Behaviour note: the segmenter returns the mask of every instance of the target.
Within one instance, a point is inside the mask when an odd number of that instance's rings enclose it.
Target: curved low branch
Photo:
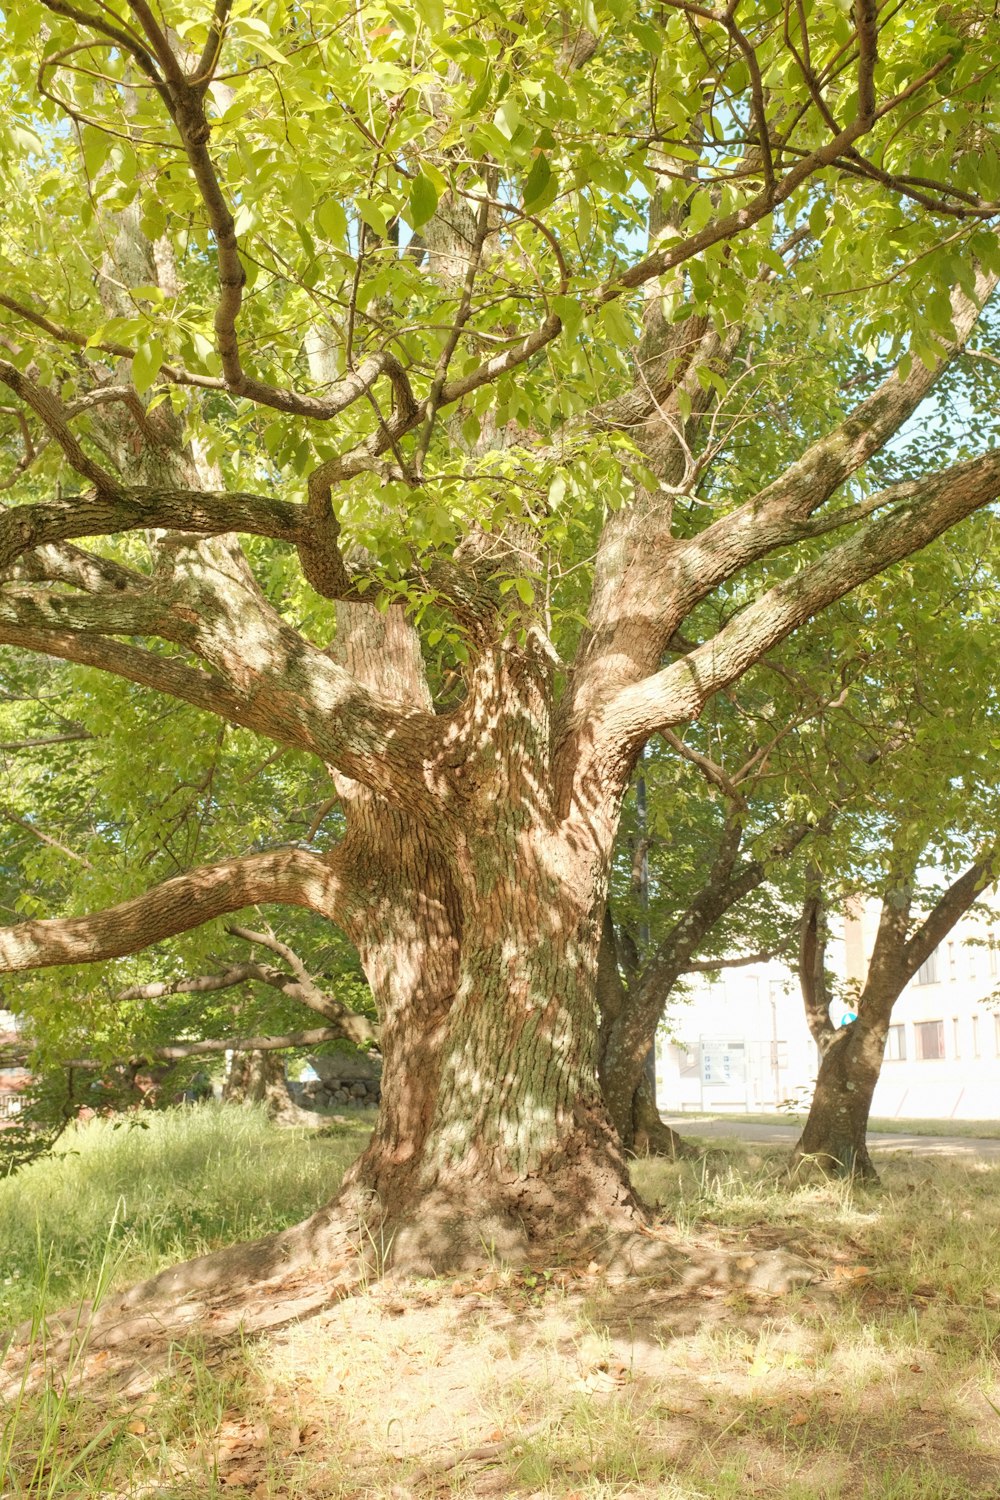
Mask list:
[[[228,1039],[212,1039],[195,1042],[179,1042],[148,1050],[128,1060],[132,1065],[150,1061],[172,1061],[227,1052],[286,1050],[301,1047],[314,1047],[326,1042],[340,1040],[345,1033],[335,1027],[311,1029],[287,1034]],[[86,1070],[97,1070],[105,1068],[106,1064],[90,1059],[70,1059],[64,1066]]]
[[[335,997],[325,992],[293,949],[272,934],[264,933],[234,925],[227,925],[227,932],[250,943],[263,945],[284,959],[293,973],[272,966],[260,964],[252,960],[232,965],[219,973],[181,976],[173,979],[136,984],[121,991],[118,998],[123,1001],[138,999],[153,1000],[176,994],[201,994],[214,993],[249,983],[259,983],[271,988],[315,1011],[334,1025],[336,1037],[347,1039],[358,1045],[378,1042],[378,1030],[366,1016],[353,1010]]]
[[[145,893],[113,907],[84,916],[31,921],[0,929],[0,972],[13,972],[57,965],[95,962],[128,955],[226,914],[264,901],[296,905],[334,917],[342,901],[342,886],[333,860],[289,849],[255,854],[196,869],[167,881]]]
[[[29,651],[101,670],[155,691],[167,694],[202,710],[240,723],[241,704],[237,694],[216,674],[204,669],[192,667],[177,659],[83,630],[46,628],[35,616],[15,607],[24,603],[5,596],[0,599],[0,644],[17,646]]]
[[[175,609],[149,595],[126,593],[98,596],[8,590],[0,594],[0,642],[97,667],[164,692],[281,743],[315,755],[389,797],[428,800],[425,761],[441,743],[442,725],[432,713],[407,710],[388,698],[368,691],[326,654],[310,645],[277,615],[241,594],[235,595],[230,618],[224,619],[217,596],[193,594]],[[202,657],[209,670],[194,668],[177,659],[107,638],[114,633],[156,635]],[[245,647],[249,619],[257,625],[255,660],[248,662]]]

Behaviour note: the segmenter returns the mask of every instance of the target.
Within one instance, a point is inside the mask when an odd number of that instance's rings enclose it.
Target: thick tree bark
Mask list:
[[[391,841],[396,860],[392,884],[383,888],[409,898],[379,933],[368,923],[356,938],[381,1014],[383,1108],[371,1144],[350,1174],[349,1185],[377,1196],[397,1261],[438,1267],[495,1252],[513,1257],[560,1234],[605,1233],[634,1225],[639,1211],[629,1183],[625,1161],[597,1085],[595,1000],[600,899],[585,878],[563,884],[549,873],[550,865],[569,854],[515,819],[515,829],[466,840],[462,862],[478,891],[474,929],[461,925],[452,908],[455,893],[440,854],[410,828]],[[424,900],[415,904],[408,879],[419,878]]]
[[[614,826],[613,809],[595,809],[584,840],[573,815],[567,835],[546,805],[549,689],[544,669],[521,662],[513,671],[501,660],[482,664],[483,690],[493,702],[473,733],[464,781],[471,789],[461,821],[416,817],[355,782],[335,778],[348,818],[338,866],[358,899],[346,902],[343,923],[358,950],[379,1011],[383,1103],[371,1143],[349,1174],[345,1191],[377,1213],[396,1260],[438,1267],[464,1258],[481,1260],[490,1247],[513,1256],[559,1232],[628,1226],[638,1214],[623,1158],[597,1088],[595,999],[600,915]],[[417,710],[430,701],[417,636],[402,610],[338,605],[337,656],[366,687]]]

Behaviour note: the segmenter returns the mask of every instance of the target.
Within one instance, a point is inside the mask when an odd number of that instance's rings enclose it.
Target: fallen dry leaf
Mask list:
[[[833,1272],[833,1280],[853,1282],[864,1279],[872,1274],[872,1268],[867,1266],[836,1266]]]
[[[809,1415],[805,1412],[797,1412],[790,1417],[788,1425],[791,1427],[800,1427],[806,1425],[809,1420]]]

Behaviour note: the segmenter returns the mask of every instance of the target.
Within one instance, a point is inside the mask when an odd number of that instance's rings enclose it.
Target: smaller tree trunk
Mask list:
[[[256,1050],[235,1055],[231,1061],[223,1089],[223,1100],[247,1105],[263,1103],[269,1118],[276,1119],[290,1116],[294,1111],[285,1076],[283,1057],[277,1052]]]
[[[894,996],[890,996],[882,1014],[872,1015],[876,1007],[836,1033],[822,1055],[816,1087],[806,1124],[792,1155],[793,1172],[810,1163],[829,1175],[876,1182],[878,1176],[868,1153],[866,1139],[873,1094],[878,1081]]]
[[[597,996],[600,1019],[599,1048],[599,1076],[604,1099],[626,1153],[637,1155],[664,1155],[674,1159],[694,1154],[681,1137],[661,1121],[656,1103],[654,1083],[645,1066],[637,1084],[615,1067],[609,1056],[609,1044],[615,1026],[621,1023],[628,999],[617,958],[617,938],[610,908],[606,908],[598,951]]]
[[[694,1157],[697,1153],[688,1143],[661,1119],[655,1097],[655,1085],[645,1070],[633,1098],[633,1136],[631,1149],[636,1156],[660,1155],[675,1160]]]

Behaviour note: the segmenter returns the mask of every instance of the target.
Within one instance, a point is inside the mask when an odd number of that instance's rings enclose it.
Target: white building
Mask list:
[[[15,1016],[11,1012],[0,1010],[0,1126],[21,1112],[21,1091],[30,1081],[30,1074],[15,1062],[5,1061],[5,1052],[16,1047],[21,1040]]]
[[[693,977],[687,998],[672,1006],[657,1044],[657,1098],[662,1112],[771,1111],[790,1101],[805,1107],[812,1093],[819,1055],[805,1020],[797,977],[784,965],[773,963],[722,970],[715,979]],[[961,921],[905,989],[896,1005],[872,1112],[874,1116],[903,1118],[992,1119],[1000,1117],[1000,922],[971,918]],[[829,945],[828,960],[847,994],[864,980],[877,928],[879,908],[873,901],[849,914]],[[835,1001],[830,1011],[837,1025],[850,1017],[850,998]]]
[[[722,970],[714,979],[692,976],[686,997],[670,1007],[667,1019],[669,1034],[662,1030],[657,1042],[657,1100],[663,1112],[697,1112],[773,1110],[815,1080],[818,1053],[806,1023],[796,977],[783,964],[771,963]]]

